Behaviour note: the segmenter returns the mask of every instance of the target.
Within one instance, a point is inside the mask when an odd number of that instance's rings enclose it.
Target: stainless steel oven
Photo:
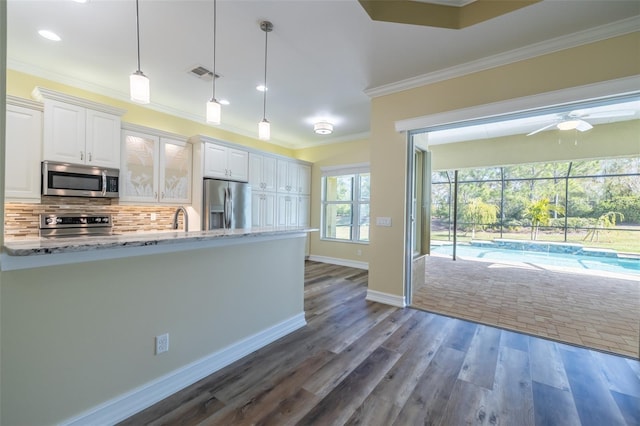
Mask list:
[[[76,165],[56,162],[44,161],[42,164],[42,195],[89,197],[116,198],[119,197],[119,170],[115,169],[90,166]]]

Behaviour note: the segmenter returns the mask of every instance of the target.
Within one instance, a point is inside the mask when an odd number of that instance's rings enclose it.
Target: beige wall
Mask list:
[[[304,237],[261,242],[259,238],[252,238],[249,244],[69,265],[3,272],[1,293],[2,329],[2,425],[45,425],[59,422],[189,364],[241,340],[303,312]],[[160,355],[154,355],[154,337],[164,333],[170,334],[170,351]],[[251,259],[251,267],[247,268],[247,259]]]
[[[534,58],[401,92],[372,99],[371,144],[372,197],[371,212],[372,222],[379,216],[388,216],[392,217],[393,227],[387,228],[372,226],[371,231],[369,289],[399,296],[404,295],[404,261],[406,161],[406,135],[395,131],[395,121],[419,117],[574,87],[640,74],[640,32],[627,35]],[[478,152],[458,149],[454,155],[466,158],[474,157]],[[522,162],[520,152],[512,151],[513,158],[502,158],[505,163]],[[610,150],[609,155],[623,154]]]
[[[311,226],[320,228],[321,202],[321,167],[330,166],[365,163],[370,161],[368,139],[355,141],[333,144],[298,150],[295,153],[295,157],[312,163],[311,216]],[[359,262],[369,262],[369,244],[364,244],[326,241],[320,240],[320,232],[310,233],[310,255],[328,257],[349,260]],[[357,254],[359,249],[362,255]]]

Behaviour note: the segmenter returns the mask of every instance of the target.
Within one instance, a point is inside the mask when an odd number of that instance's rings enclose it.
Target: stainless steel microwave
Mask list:
[[[42,162],[42,195],[65,196],[88,197],[116,198],[119,197],[119,170],[117,169],[77,165],[47,161]]]

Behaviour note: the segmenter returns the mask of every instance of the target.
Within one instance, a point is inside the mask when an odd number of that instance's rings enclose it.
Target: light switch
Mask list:
[[[376,224],[377,226],[390,227],[392,226],[392,222],[390,217],[377,217],[376,220]]]

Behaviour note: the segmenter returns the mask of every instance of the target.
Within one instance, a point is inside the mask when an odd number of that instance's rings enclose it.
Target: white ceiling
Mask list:
[[[227,98],[232,104],[223,107],[222,128],[257,138],[257,124],[262,118],[262,94],[254,88],[264,80],[264,33],[259,28],[259,21],[270,20],[275,27],[269,35],[267,117],[272,124],[272,142],[292,148],[365,137],[369,132],[370,100],[365,91],[440,72],[480,60],[577,33],[583,37],[605,25],[640,17],[640,0],[546,0],[462,30],[456,30],[372,21],[357,0],[218,0],[216,71],[221,76],[216,85],[217,99]],[[8,67],[124,100],[128,100],[128,77],[136,68],[136,39],[135,2],[131,0],[90,0],[84,4],[68,0],[8,0]],[[141,69],[151,80],[151,103],[148,107],[204,123],[205,102],[211,97],[211,84],[186,73],[199,64],[211,70],[213,61],[213,0],[140,0]],[[312,130],[314,120],[324,119],[334,123],[336,131],[330,136],[315,135]],[[63,41],[54,42],[41,38],[36,32],[41,29],[49,29],[59,34]]]

